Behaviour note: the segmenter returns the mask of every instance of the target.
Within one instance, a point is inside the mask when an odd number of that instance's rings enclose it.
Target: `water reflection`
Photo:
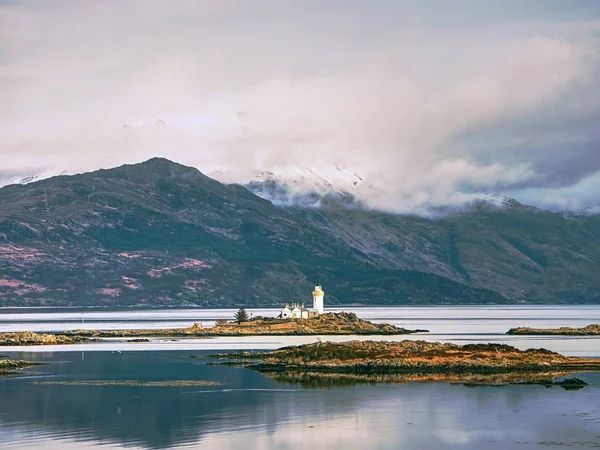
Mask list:
[[[382,383],[394,384],[405,383],[449,383],[472,387],[492,386],[499,387],[510,385],[523,386],[537,385],[546,387],[559,386],[566,390],[580,390],[587,385],[578,378],[583,374],[574,372],[539,372],[529,373],[525,372],[489,374],[421,374],[417,373],[407,374],[366,374],[328,373],[304,371],[287,371],[283,372],[265,372],[264,375],[278,382],[320,389],[344,386],[365,385],[372,385]]]
[[[33,357],[53,363],[29,370],[19,377],[0,378],[0,448],[84,448],[101,444],[107,447],[157,449],[184,446],[224,450],[238,448],[286,449],[297,448],[325,449],[404,448],[436,449],[441,448],[539,448],[542,441],[564,442],[576,447],[575,442],[599,442],[600,375],[594,373],[580,375],[591,385],[582,391],[575,392],[532,386],[481,387],[470,389],[446,383],[411,383],[314,387],[275,380],[246,369],[205,365],[206,358],[190,358],[190,352],[93,352],[82,355],[71,353],[10,355],[22,358]],[[200,380],[224,383],[220,386],[191,387],[111,385],[55,385],[35,384],[44,381],[86,381],[90,380],[152,382],[175,380]]]

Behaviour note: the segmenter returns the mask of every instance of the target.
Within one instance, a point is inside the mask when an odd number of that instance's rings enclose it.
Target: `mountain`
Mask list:
[[[0,305],[165,305],[236,306],[278,305],[286,301],[309,301],[311,285],[320,281],[325,287],[327,304],[377,304],[540,303],[599,302],[600,237],[597,232],[600,219],[596,215],[566,216],[510,202],[500,209],[482,201],[467,212],[436,219],[381,213],[332,199],[318,207],[278,206],[239,185],[224,185],[196,170],[158,157],[144,163],[70,176],[59,176],[23,185],[9,185],[0,189]]]

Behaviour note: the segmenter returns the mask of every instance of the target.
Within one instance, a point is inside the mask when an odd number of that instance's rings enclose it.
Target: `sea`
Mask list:
[[[600,357],[600,337],[506,336],[507,329],[518,326],[553,328],[563,326],[578,327],[600,322],[600,305],[584,306],[482,306],[343,308],[363,319],[430,331],[406,336],[358,336],[221,337],[198,339],[152,339],[148,342],[131,342],[118,338],[97,342],[65,346],[0,347],[0,358],[24,359],[47,363],[21,371],[16,376],[0,377],[0,450],[9,449],[281,449],[501,449],[600,448],[600,373],[573,374],[589,384],[585,388],[575,391],[531,385],[477,386],[445,382],[303,385],[295,382],[276,380],[244,368],[210,364],[212,354],[238,350],[254,351],[325,340],[420,340],[459,343],[496,342],[523,348],[545,348],[578,357]],[[219,318],[232,318],[235,310],[219,309],[108,310],[96,309],[0,308],[0,332],[19,331],[54,332],[75,329],[143,329],[185,327],[197,323],[208,328]],[[276,316],[278,310],[249,308],[253,316]],[[190,385],[190,381],[203,381],[207,385]]]

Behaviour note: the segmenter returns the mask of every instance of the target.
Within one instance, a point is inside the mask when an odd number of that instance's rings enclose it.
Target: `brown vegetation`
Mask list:
[[[37,345],[51,345],[70,344],[88,341],[88,338],[74,335],[70,336],[62,334],[42,334],[26,331],[27,332],[7,333],[0,333],[0,346],[14,346]]]
[[[148,342],[147,337],[186,337],[193,338],[223,336],[284,335],[394,335],[424,332],[428,330],[410,330],[393,326],[389,324],[375,324],[371,322],[359,319],[354,313],[343,313],[329,313],[310,319],[283,319],[263,318],[259,317],[249,321],[238,323],[223,321],[218,321],[213,328],[203,328],[197,324],[187,328],[161,329],[98,330],[85,330],[81,329],[55,334],[41,334],[30,332],[6,333],[0,333],[0,346],[52,345],[71,344],[96,340],[100,338],[116,337],[133,338],[128,342]]]
[[[278,319],[258,317],[246,322],[217,322],[213,328],[204,328],[197,326],[173,329],[111,330],[76,330],[63,333],[63,336],[81,338],[124,337],[199,337],[232,336],[275,335],[396,335],[420,332],[427,332],[427,330],[410,330],[393,326],[389,324],[376,324],[359,318],[353,313],[329,313],[310,319]]]
[[[512,328],[505,334],[514,335],[555,335],[578,336],[600,335],[600,324],[591,324],[582,328],[563,327],[555,329],[546,329],[523,327]]]
[[[405,340],[400,342],[354,341],[340,343],[325,342],[298,346],[285,347],[275,351],[255,353],[242,352],[228,355],[217,355],[217,357],[240,361],[243,365],[262,372],[296,371],[371,374],[415,373],[420,374],[462,374],[466,373],[485,374],[520,372],[539,372],[600,370],[600,359],[592,359],[568,357],[543,349],[531,349],[522,351],[510,346],[497,344],[476,344],[460,346],[455,344]]]

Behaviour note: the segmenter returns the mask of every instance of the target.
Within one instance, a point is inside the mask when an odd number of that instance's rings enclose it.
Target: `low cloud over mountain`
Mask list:
[[[4,107],[0,110],[0,181],[51,170],[75,172],[136,162],[158,154],[198,167],[207,173],[220,169],[229,182],[250,182],[257,171],[285,171],[298,166],[323,171],[336,164],[345,166],[366,180],[355,191],[356,198],[373,207],[396,212],[422,212],[441,206],[460,206],[493,192],[543,207],[574,210],[600,206],[600,137],[597,124],[600,118],[600,81],[598,67],[600,6],[594,2],[503,2],[503,8],[467,0],[452,3],[457,14],[439,14],[448,3],[431,1],[415,7],[414,2],[304,2],[180,1],[126,0],[122,2],[71,1],[39,2],[26,0],[1,4],[0,93]]]

